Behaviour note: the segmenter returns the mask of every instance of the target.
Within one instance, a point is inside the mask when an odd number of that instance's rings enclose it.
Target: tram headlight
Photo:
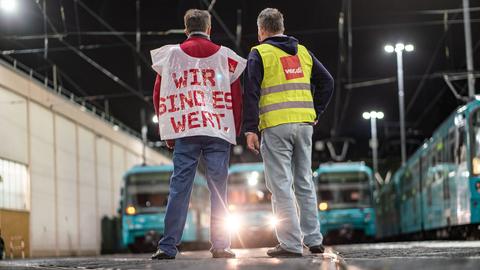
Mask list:
[[[134,215],[136,212],[136,210],[134,206],[128,206],[126,209],[126,213],[129,215]]]
[[[328,208],[328,203],[326,202],[321,202],[318,206],[319,210],[322,211],[326,211]]]
[[[480,175],[480,158],[476,157],[474,159],[473,157],[472,163],[472,167],[473,171],[472,169],[474,175]]]
[[[224,226],[227,231],[232,232],[230,233],[236,232],[240,229],[241,225],[241,219],[238,215],[234,214],[229,214],[225,219]]]
[[[273,215],[271,217],[270,215],[268,222],[271,227],[274,228],[278,225],[279,221],[277,217]]]

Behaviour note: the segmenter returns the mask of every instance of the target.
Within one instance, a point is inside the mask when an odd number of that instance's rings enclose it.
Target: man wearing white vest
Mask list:
[[[311,52],[298,43],[297,39],[284,35],[283,15],[277,9],[266,8],[259,15],[257,21],[260,45],[253,47],[248,59],[245,81],[244,103],[249,112],[244,114],[247,147],[256,153],[261,152],[265,168],[265,175],[267,187],[272,193],[273,212],[280,221],[276,229],[276,235],[280,244],[266,253],[272,257],[301,257],[303,252],[303,245],[307,245],[311,253],[324,253],[318,217],[316,192],[312,177],[311,163],[313,127],[316,123],[320,114],[325,110],[333,91],[333,80],[330,74]],[[257,132],[261,132],[262,141],[260,147]]]
[[[239,79],[247,62],[228,48],[217,45],[210,41],[211,18],[208,11],[192,9],[186,12],[184,19],[187,40],[181,44],[164,46],[151,52],[153,64],[152,68],[158,73],[154,91],[154,103],[159,123],[159,131],[162,140],[167,140],[167,147],[174,148],[173,159],[174,169],[170,182],[170,188],[164,223],[165,223],[164,235],[158,244],[158,251],[152,255],[152,259],[174,259],[178,251],[176,247],[180,242],[185,224],[195,175],[200,154],[205,161],[207,182],[211,195],[211,253],[214,258],[234,258],[235,254],[230,249],[230,235],[224,227],[224,221],[228,214],[227,203],[227,178],[231,144],[236,144],[236,136],[240,133],[242,97]]]

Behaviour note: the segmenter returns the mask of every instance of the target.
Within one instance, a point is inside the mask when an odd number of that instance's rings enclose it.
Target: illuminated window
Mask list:
[[[6,160],[0,158],[0,208],[16,210],[29,210],[29,195],[28,176],[27,169],[26,165],[12,161]]]

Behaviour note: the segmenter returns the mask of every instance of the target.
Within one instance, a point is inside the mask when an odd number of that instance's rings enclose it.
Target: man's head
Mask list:
[[[274,8],[267,8],[262,10],[258,16],[257,20],[258,32],[258,38],[260,42],[269,37],[280,34],[283,34],[284,30],[284,21],[283,14],[278,10]]]
[[[210,35],[211,25],[211,17],[210,13],[206,10],[190,9],[185,14],[184,19],[185,29],[185,33],[188,35],[192,33],[193,32],[203,32],[209,35]]]

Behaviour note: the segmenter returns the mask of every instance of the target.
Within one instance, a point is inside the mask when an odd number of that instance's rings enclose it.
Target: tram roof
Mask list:
[[[263,163],[259,162],[260,163],[239,163],[231,165],[229,169],[229,173],[236,173],[252,171],[258,171],[263,172],[264,170],[264,168]]]
[[[342,172],[361,171],[366,173],[372,175],[372,170],[363,162],[341,162],[339,163],[328,163],[320,165],[318,169],[317,168],[316,173],[323,173]]]
[[[132,174],[142,173],[146,173],[163,172],[173,171],[173,165],[136,165],[130,169],[125,173],[124,177],[126,177]]]

